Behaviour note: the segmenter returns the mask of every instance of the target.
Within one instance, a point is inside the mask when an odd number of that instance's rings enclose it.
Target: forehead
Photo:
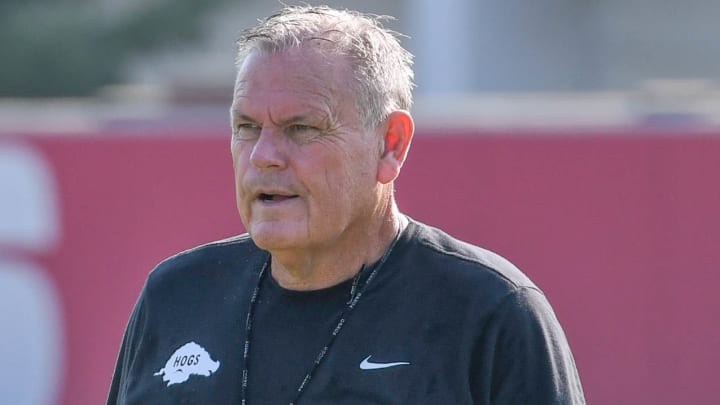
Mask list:
[[[317,106],[321,104],[333,109],[354,101],[349,86],[352,74],[348,60],[340,55],[326,55],[312,49],[302,48],[294,48],[278,52],[268,52],[256,51],[249,54],[244,60],[238,71],[234,94],[234,109],[240,108],[244,110],[252,107],[280,108],[284,104],[309,104]]]

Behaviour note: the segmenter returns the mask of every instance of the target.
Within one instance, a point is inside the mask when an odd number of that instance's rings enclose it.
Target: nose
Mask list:
[[[282,169],[286,167],[286,160],[285,139],[280,131],[270,126],[264,126],[252,149],[250,157],[250,162],[256,167],[260,169]]]

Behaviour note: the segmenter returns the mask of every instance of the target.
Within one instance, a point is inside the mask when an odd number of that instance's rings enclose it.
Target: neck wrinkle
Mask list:
[[[271,275],[278,284],[287,290],[307,291],[328,288],[353,278],[364,266],[377,262],[387,250],[397,235],[407,225],[407,220],[398,210],[393,201],[390,207],[382,212],[378,212],[373,226],[362,235],[361,241],[357,242],[351,239],[342,245],[339,244],[320,252],[303,252],[297,253],[271,252]],[[357,249],[364,244],[368,247],[363,250]],[[376,243],[367,243],[371,241]]]

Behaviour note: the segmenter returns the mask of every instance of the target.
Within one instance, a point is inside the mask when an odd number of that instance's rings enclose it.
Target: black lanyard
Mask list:
[[[350,298],[345,307],[339,321],[333,329],[327,343],[318,354],[310,369],[297,389],[294,400],[290,402],[290,405],[296,405],[309,383],[317,368],[326,356],[332,345],[346,323],[350,315],[369,285],[385,262],[399,239],[400,233],[400,229],[391,244],[382,257],[372,268],[366,281],[359,287],[361,275],[367,272],[365,265],[356,275],[353,281],[350,294]],[[269,256],[259,273],[258,280],[250,300],[246,321],[246,337],[243,352],[243,366],[241,390],[242,398],[241,405],[247,405],[247,391],[248,381],[249,359],[252,325],[255,308],[263,280],[267,272],[271,258]]]

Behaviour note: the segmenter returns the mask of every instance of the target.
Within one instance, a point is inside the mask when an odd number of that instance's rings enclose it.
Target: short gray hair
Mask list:
[[[366,128],[373,128],[382,123],[393,110],[409,110],[412,104],[413,75],[412,64],[413,55],[401,46],[398,33],[383,27],[382,21],[393,17],[366,14],[348,10],[339,10],[324,6],[306,6],[287,6],[262,21],[257,26],[244,30],[237,42],[238,50],[236,63],[239,68],[247,56],[254,51],[278,52],[306,45],[312,41],[325,53],[343,55],[350,58],[355,81],[356,105]]]

